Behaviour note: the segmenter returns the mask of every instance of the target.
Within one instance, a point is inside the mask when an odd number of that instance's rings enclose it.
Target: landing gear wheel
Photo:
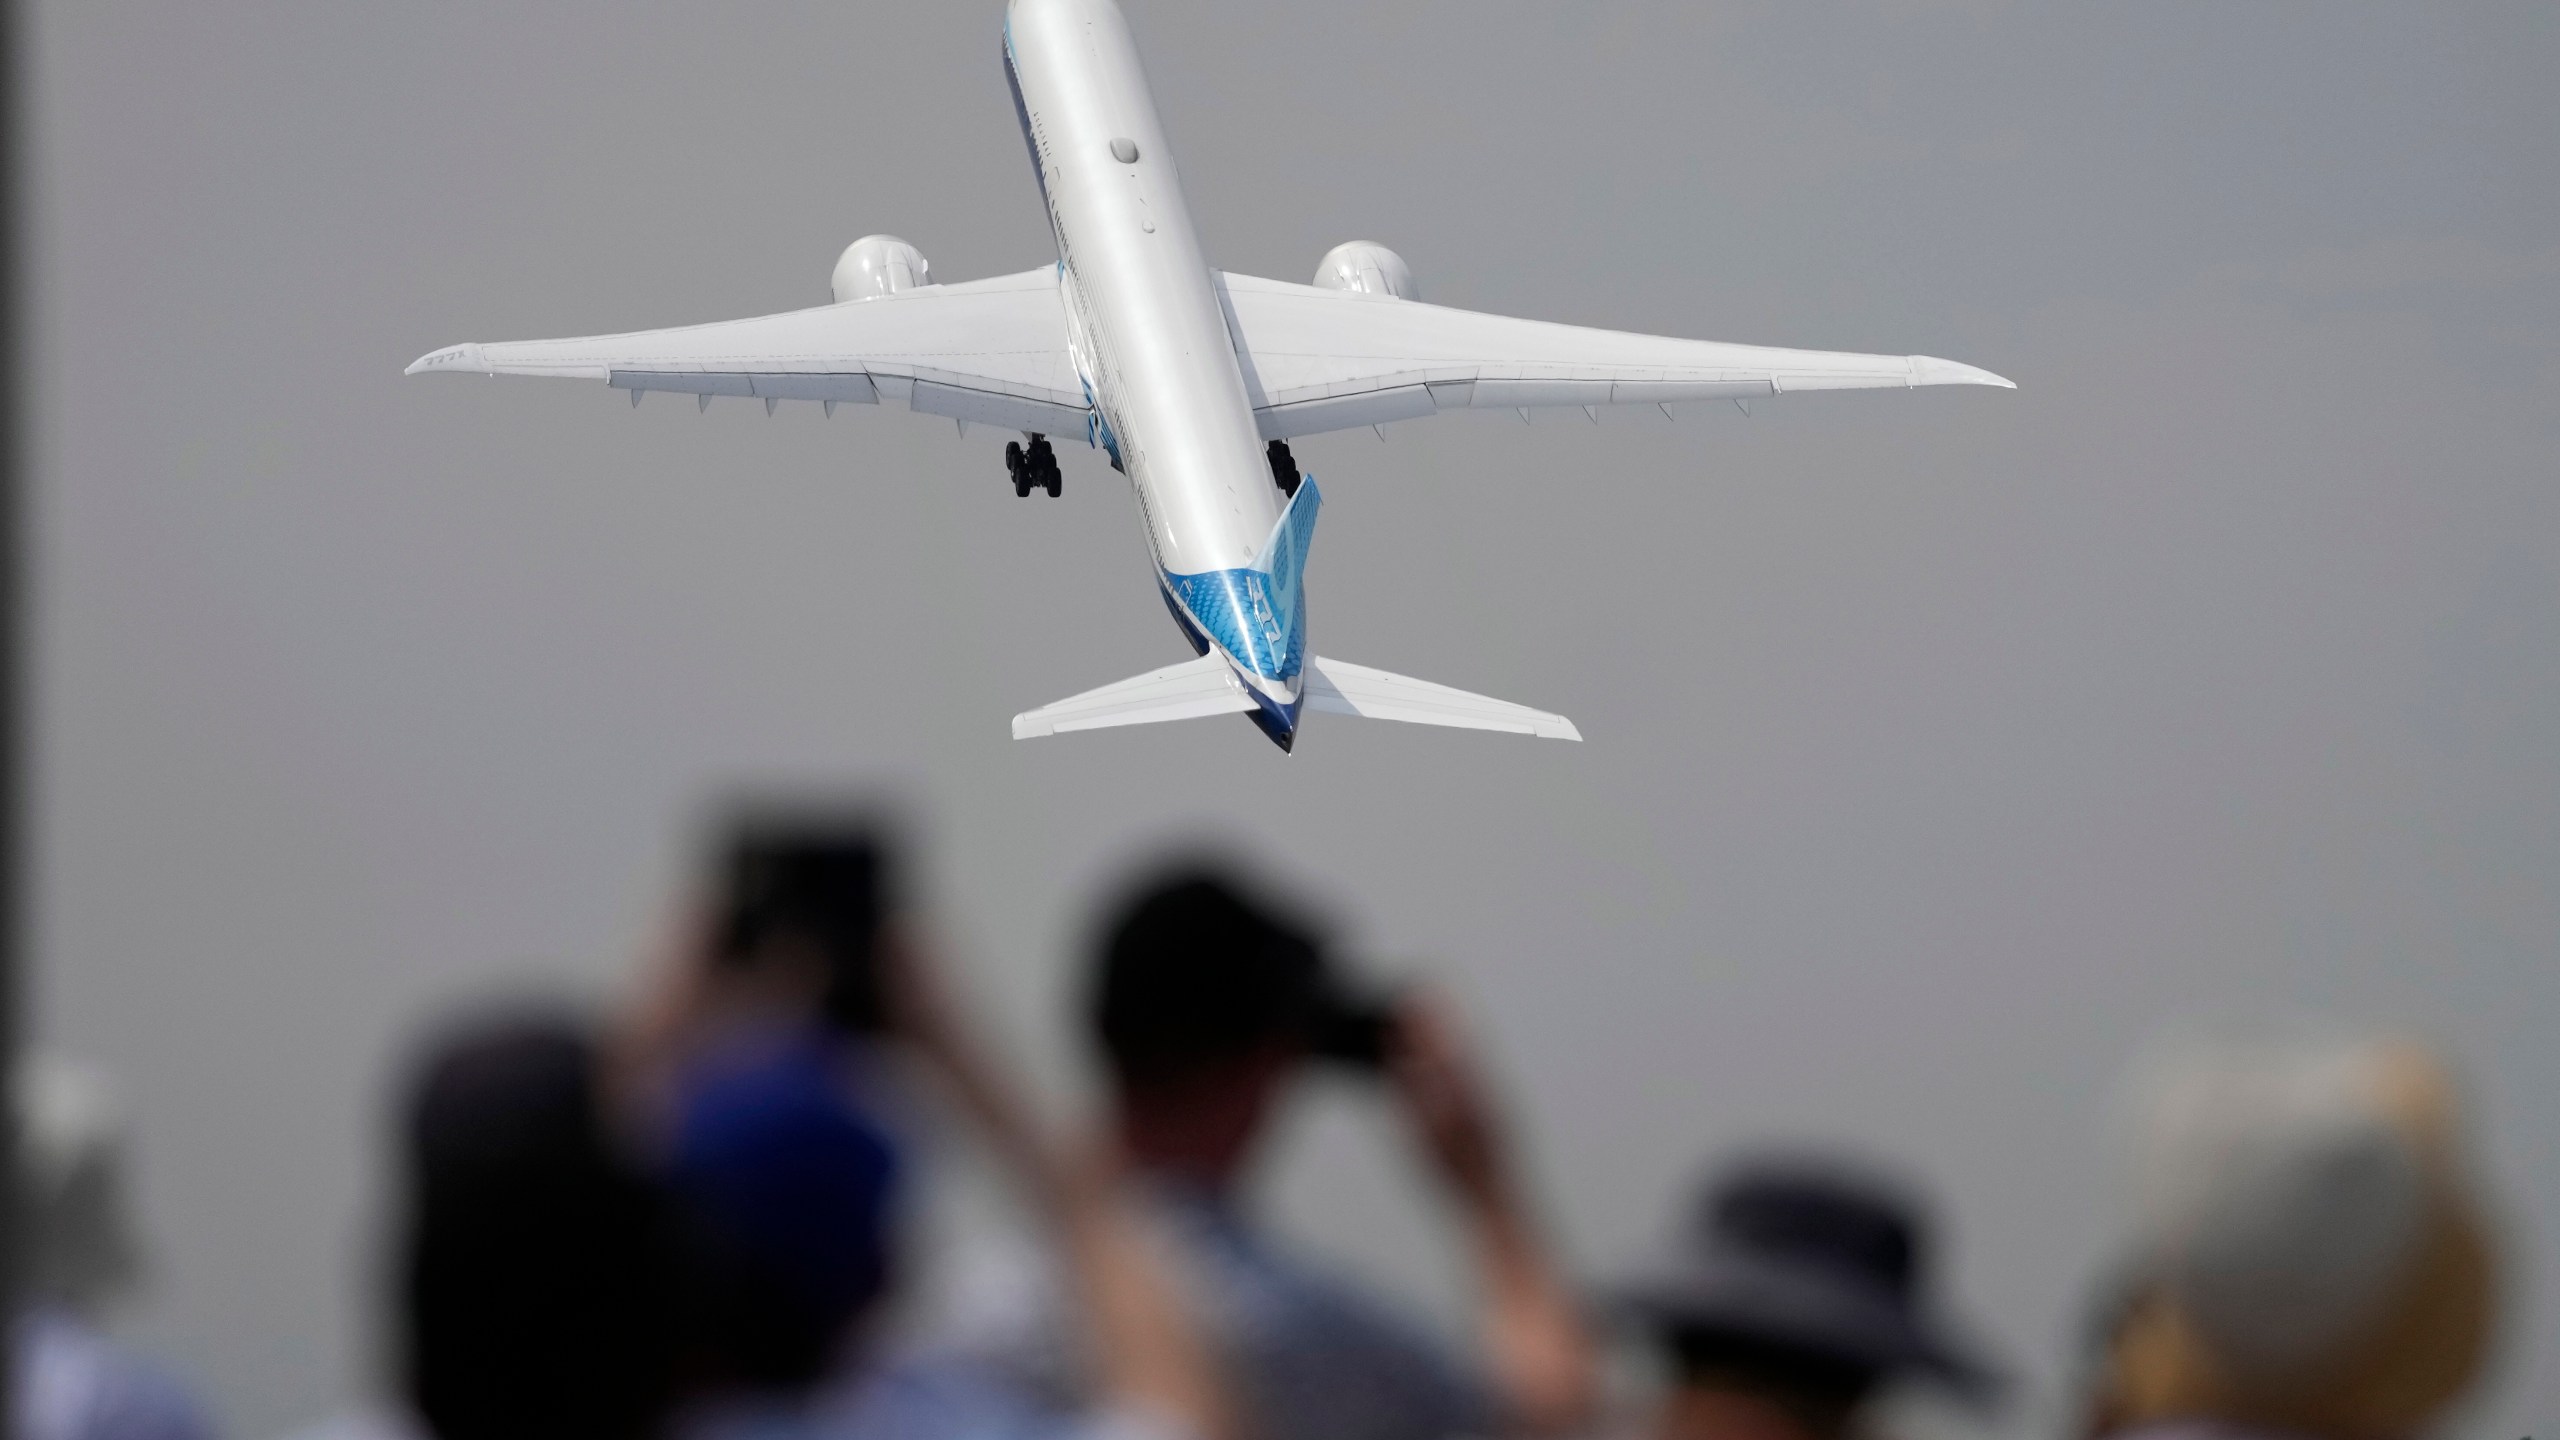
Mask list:
[[[1062,494],[1062,472],[1052,447],[1045,437],[1034,437],[1025,458],[1024,465],[1028,483],[1045,490],[1052,499]]]
[[[1302,478],[1286,441],[1274,440],[1269,443],[1267,456],[1276,486],[1286,496],[1293,498],[1299,488]]]
[[[1008,441],[1005,448],[1005,463],[1017,497],[1028,498],[1034,481],[1030,460],[1019,442]]]

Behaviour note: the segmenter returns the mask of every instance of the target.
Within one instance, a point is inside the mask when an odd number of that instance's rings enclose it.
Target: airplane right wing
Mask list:
[[[1975,367],[1927,356],[1890,356],[1788,349],[1650,336],[1484,314],[1397,298],[1220,273],[1216,278],[1263,437],[1277,439],[1367,426],[1459,408],[1533,409],[1644,405],[1758,397],[1807,391],[1973,384],[2015,388],[2011,381]]]
[[[781,400],[903,405],[916,411],[1007,429],[1088,438],[1089,403],[1069,352],[1055,266],[1025,273],[954,285],[921,287],[882,296],[750,319],[598,337],[453,346],[420,358],[406,372],[444,371],[597,379],[631,393],[634,405],[649,390],[694,394],[706,408],[714,396],[763,398],[769,411]]]

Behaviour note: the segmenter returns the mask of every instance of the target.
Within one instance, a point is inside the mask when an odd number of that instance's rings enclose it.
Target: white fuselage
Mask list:
[[[1175,577],[1251,567],[1271,534],[1282,508],[1231,337],[1128,27],[1113,0],[1010,0],[1006,25],[1006,59],[1057,240],[1071,351],[1097,411],[1094,442],[1105,447],[1132,482],[1152,556],[1161,575]],[[1294,710],[1300,679],[1260,675],[1239,662],[1238,676],[1269,700]],[[1186,619],[1197,643],[1217,643]]]

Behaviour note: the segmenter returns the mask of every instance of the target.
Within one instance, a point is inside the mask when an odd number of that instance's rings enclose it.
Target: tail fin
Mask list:
[[[1304,654],[1303,572],[1323,498],[1319,488],[1311,477],[1305,477],[1286,505],[1251,568],[1266,576],[1274,633],[1268,637],[1290,657]]]
[[[1315,657],[1307,664],[1305,705],[1312,710],[1426,724],[1497,731],[1577,741],[1582,738],[1570,719],[1477,694],[1324,657]]]
[[[1297,491],[1285,506],[1253,567],[1294,586],[1303,568],[1322,501],[1321,491],[1310,476],[1303,478]]]
[[[1177,614],[1196,644],[1204,633],[1251,673],[1276,681],[1295,676],[1302,667],[1305,632],[1302,574],[1322,496],[1311,480],[1301,484],[1254,560],[1245,566],[1194,573],[1161,572],[1164,586],[1177,603]]]

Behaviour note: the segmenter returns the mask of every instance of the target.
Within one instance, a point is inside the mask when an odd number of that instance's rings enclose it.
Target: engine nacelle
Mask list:
[[[837,303],[871,299],[933,284],[926,259],[915,246],[892,235],[871,235],[858,240],[844,250],[832,273],[832,292]]]
[[[1318,287],[1418,301],[1419,289],[1406,262],[1392,250],[1373,242],[1355,241],[1336,246],[1323,257],[1313,282]]]

